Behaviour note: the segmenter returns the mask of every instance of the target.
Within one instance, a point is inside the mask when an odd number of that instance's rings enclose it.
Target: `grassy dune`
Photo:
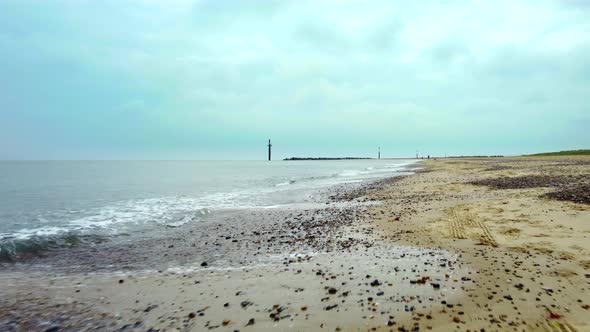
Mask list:
[[[577,150],[570,150],[555,152],[547,152],[528,155],[529,156],[559,156],[580,155],[590,155],[590,149],[581,149]]]

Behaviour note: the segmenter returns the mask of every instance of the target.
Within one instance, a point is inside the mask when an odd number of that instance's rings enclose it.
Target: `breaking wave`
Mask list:
[[[42,257],[52,250],[63,248],[69,248],[77,246],[83,243],[99,243],[107,241],[107,237],[96,235],[81,235],[70,232],[66,232],[58,235],[52,234],[53,235],[33,236],[26,238],[5,238],[0,240],[0,263],[12,263],[25,260],[36,257]]]

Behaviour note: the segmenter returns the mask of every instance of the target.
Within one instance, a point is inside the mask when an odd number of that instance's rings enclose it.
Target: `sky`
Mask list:
[[[272,138],[274,158],[297,156],[375,156],[380,145],[383,157],[426,155],[507,155],[590,147],[590,0],[541,1],[380,1],[258,0],[254,1],[56,0],[0,0],[0,159],[265,159],[267,139]]]

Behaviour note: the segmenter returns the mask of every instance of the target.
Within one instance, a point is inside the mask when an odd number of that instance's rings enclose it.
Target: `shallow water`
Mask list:
[[[6,258],[18,251],[37,253],[48,247],[69,247],[88,240],[95,242],[121,235],[135,235],[163,228],[178,227],[204,220],[208,216],[227,210],[245,209],[278,208],[326,201],[320,191],[336,185],[361,185],[368,181],[407,173],[406,167],[414,162],[407,160],[343,160],[339,161],[278,161],[274,162],[250,161],[74,161],[0,162],[0,258]]]

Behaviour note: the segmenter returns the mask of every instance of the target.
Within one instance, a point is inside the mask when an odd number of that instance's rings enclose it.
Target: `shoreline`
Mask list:
[[[31,196],[39,191],[38,196],[17,211],[24,201],[4,202],[11,206],[4,215],[5,224],[0,235],[0,269],[7,263],[35,260],[48,252],[80,251],[82,246],[88,249],[109,247],[103,243],[122,241],[131,242],[133,237],[139,237],[140,243],[150,234],[165,241],[165,237],[182,236],[174,233],[201,231],[194,224],[210,222],[243,210],[246,216],[251,215],[260,210],[284,210],[324,208],[329,195],[354,188],[387,176],[403,174],[410,161],[376,165],[372,163],[340,163],[327,167],[318,163],[311,163],[317,170],[305,171],[308,166],[289,167],[281,166],[271,172],[257,172],[252,170],[267,164],[254,165],[248,164],[242,165],[250,173],[238,175],[232,167],[229,177],[218,187],[207,189],[206,172],[201,172],[194,181],[187,173],[164,186],[161,182],[141,177],[128,180],[130,184],[114,185],[107,173],[101,178],[111,184],[108,190],[119,190],[124,193],[117,199],[104,199],[100,197],[101,186],[95,185],[86,189],[95,200],[92,204],[81,203],[64,193],[58,200],[47,199],[53,208],[46,211],[35,211],[35,204],[43,204],[43,189],[29,188]],[[74,168],[82,174],[97,165]],[[153,188],[154,193],[145,193],[135,188]],[[145,168],[161,170],[159,165],[148,164]],[[195,164],[197,168],[211,171],[211,167]],[[48,181],[59,187],[59,179]],[[123,167],[128,174],[132,165]],[[161,193],[155,193],[160,186],[164,187]],[[201,188],[193,182],[204,184],[205,188]],[[188,191],[194,185],[197,189]],[[25,195],[26,189],[19,194]],[[196,194],[185,194],[192,191]]]
[[[179,328],[183,330],[257,331],[274,329],[343,331],[374,330],[484,330],[581,331],[588,330],[588,266],[590,249],[586,243],[590,229],[579,220],[590,220],[589,205],[538,198],[554,189],[542,187],[499,190],[468,183],[505,176],[514,177],[540,173],[579,175],[585,180],[590,168],[590,158],[508,158],[479,160],[462,159],[424,161],[425,168],[412,175],[381,180],[360,190],[332,195],[334,200],[357,202],[354,208],[329,207],[315,211],[269,216],[267,228],[258,229],[263,223],[250,225],[248,230],[233,230],[228,239],[216,229],[221,246],[243,246],[233,250],[247,257],[278,255],[267,265],[247,267],[239,270],[213,270],[215,265],[200,266],[196,271],[163,271],[96,274],[84,272],[55,273],[39,271],[36,275],[18,271],[0,273],[1,283],[13,286],[2,291],[0,326],[8,331],[21,329],[40,330],[57,326],[64,331],[98,328],[145,331]],[[375,205],[362,205],[363,202],[379,202]],[[191,259],[188,251],[179,253]]]

